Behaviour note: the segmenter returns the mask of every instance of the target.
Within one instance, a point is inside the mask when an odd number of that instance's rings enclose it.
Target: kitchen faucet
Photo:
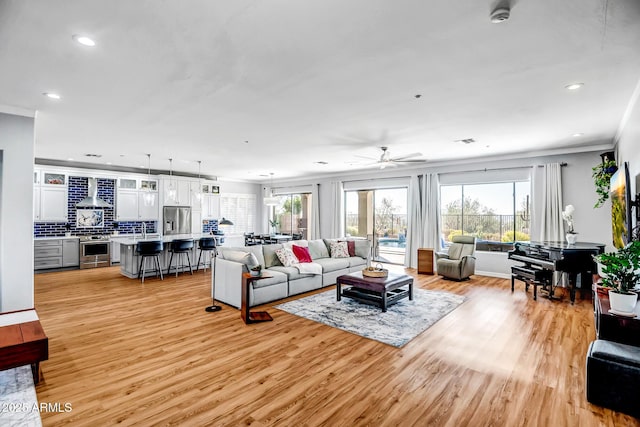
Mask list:
[[[146,223],[144,222],[143,221],[141,226],[142,232],[142,238],[145,239],[146,239]]]

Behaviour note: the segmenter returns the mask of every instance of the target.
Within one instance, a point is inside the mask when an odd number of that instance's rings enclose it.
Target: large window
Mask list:
[[[374,261],[403,264],[406,244],[407,224],[407,188],[392,188],[388,189],[348,191],[345,194],[345,231],[347,236],[365,237],[372,241]]]
[[[227,193],[221,196],[221,216],[231,220],[234,225],[225,228],[225,234],[240,234],[254,231],[256,210],[256,194],[237,194]]]
[[[478,239],[477,250],[503,251],[510,250],[514,241],[525,241],[530,240],[530,212],[529,208],[530,190],[530,185],[528,181],[517,182],[453,185],[441,185],[441,208],[443,240],[445,244],[450,243],[453,236],[458,235],[472,235]]]
[[[270,221],[271,232],[284,234],[297,235],[301,238],[306,239],[308,226],[312,207],[312,195],[309,193],[302,193],[298,194],[277,195],[279,201],[278,205],[274,206]]]

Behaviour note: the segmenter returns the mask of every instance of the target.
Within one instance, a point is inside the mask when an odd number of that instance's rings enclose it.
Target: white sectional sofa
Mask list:
[[[215,283],[215,296],[217,300],[237,308],[241,306],[242,274],[247,272],[257,262],[270,277],[254,281],[250,290],[249,305],[254,306],[262,304],[335,284],[338,276],[361,270],[368,264],[370,253],[370,242],[364,239],[319,239],[315,240],[298,240],[280,244],[263,245],[229,248],[219,247],[212,279]],[[291,248],[293,245],[307,247],[313,262],[322,266],[322,274],[302,274],[295,266],[285,267],[277,257],[276,250],[285,247]],[[330,243],[339,241],[354,241],[355,256],[346,258],[334,258],[330,251]]]

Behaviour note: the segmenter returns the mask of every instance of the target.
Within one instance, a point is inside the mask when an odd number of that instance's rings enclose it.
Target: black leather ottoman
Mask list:
[[[633,346],[604,340],[596,340],[591,343],[588,350],[586,361],[586,397],[589,402],[598,405],[639,418],[640,418],[640,404],[639,400],[640,394],[640,347]]]

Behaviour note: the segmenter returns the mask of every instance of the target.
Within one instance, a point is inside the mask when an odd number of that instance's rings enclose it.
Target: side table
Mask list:
[[[250,311],[250,287],[253,282],[265,278],[273,277],[263,273],[261,276],[254,277],[249,273],[243,273],[242,278],[242,283],[243,289],[241,301],[241,316],[245,324],[260,323],[258,322],[272,321],[273,319],[269,313],[265,311]]]
[[[434,274],[433,261],[434,256],[433,253],[433,249],[425,248],[418,248],[418,274],[427,274],[432,275]]]
[[[594,298],[596,338],[636,346],[640,346],[640,304],[636,305],[635,311],[636,317],[630,317],[620,316],[609,312],[610,306],[607,289],[594,285]]]

